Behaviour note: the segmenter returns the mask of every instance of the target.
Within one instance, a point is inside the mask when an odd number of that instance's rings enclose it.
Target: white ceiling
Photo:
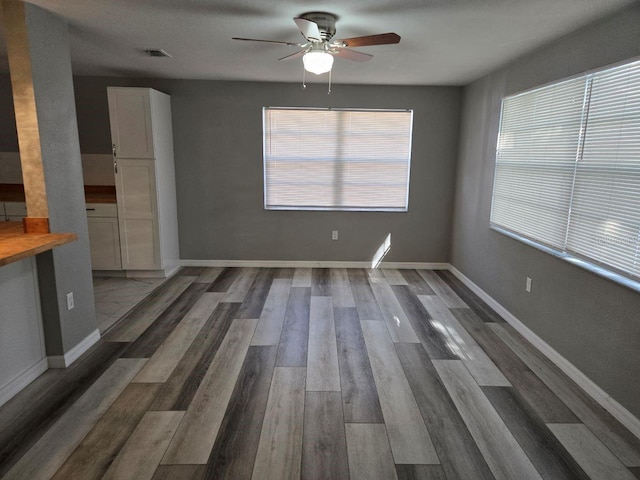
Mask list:
[[[74,74],[92,75],[299,82],[302,78],[302,63],[300,59],[280,63],[277,59],[296,51],[294,47],[231,40],[235,36],[299,42],[303,40],[292,18],[308,11],[328,11],[338,15],[336,39],[395,31],[403,38],[399,45],[364,47],[359,50],[375,55],[371,62],[359,63],[337,58],[333,70],[333,83],[420,85],[459,85],[466,84],[514,58],[595,21],[638,0],[361,0],[356,1],[270,0],[28,0],[33,3],[66,19],[69,25]],[[161,48],[173,55],[167,59],[146,57],[140,50],[147,48]],[[6,69],[6,47],[0,42],[0,67]],[[326,81],[326,77],[315,77],[307,74],[307,81]]]

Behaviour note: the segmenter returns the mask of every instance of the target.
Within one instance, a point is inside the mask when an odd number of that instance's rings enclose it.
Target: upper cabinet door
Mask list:
[[[147,159],[154,158],[153,140],[149,89],[133,88],[108,87],[108,98],[112,141],[114,148],[113,154],[118,158]]]

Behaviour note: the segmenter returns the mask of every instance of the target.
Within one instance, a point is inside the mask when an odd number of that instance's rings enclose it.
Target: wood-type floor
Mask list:
[[[284,268],[185,268],[151,294],[105,334],[102,340],[67,370],[49,370],[0,409],[0,477],[8,479],[252,479],[506,479],[640,479],[640,442],[448,271]]]

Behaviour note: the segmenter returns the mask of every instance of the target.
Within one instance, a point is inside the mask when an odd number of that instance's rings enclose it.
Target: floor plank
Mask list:
[[[226,293],[234,282],[237,277],[240,273],[240,268],[227,267],[222,269],[222,270],[211,283],[206,291],[211,292],[219,292]]]
[[[545,423],[570,423],[579,422],[578,418],[528,367],[489,327],[494,324],[484,322],[470,309],[451,309],[452,313],[483,349],[510,382],[532,407]]]
[[[238,303],[242,303],[248,292],[258,272],[257,268],[248,267],[244,268],[241,268],[233,283],[229,286],[222,302]]]
[[[197,277],[201,275],[204,271],[205,267],[192,266],[188,266],[186,267],[182,267],[177,274],[180,276],[192,276]]]
[[[570,453],[589,476],[594,479],[621,480],[635,480],[635,477],[605,445],[583,424],[549,424],[548,427]]]
[[[114,402],[78,446],[53,477],[54,480],[68,480],[75,479],[79,480],[100,479],[104,476],[111,463],[131,434],[158,392],[159,384],[130,384]]]
[[[575,414],[626,466],[640,466],[640,440],[628,430],[621,426],[618,421],[591,398],[585,392],[554,365],[510,326],[506,324],[488,324],[493,332],[499,336],[535,373],[544,383],[545,387],[548,386]],[[546,423],[571,423],[562,421],[551,422],[547,419]]]
[[[209,458],[204,478],[219,479],[242,480],[251,478],[272,378],[276,353],[276,346],[258,347],[250,347],[230,400],[228,410],[220,427],[219,432]]]
[[[449,340],[443,331],[440,323],[434,320],[427,311],[422,303],[417,296],[413,294],[408,286],[393,286],[392,291],[400,303],[403,309],[422,345],[431,359],[457,359],[459,358],[454,351],[455,344],[451,344]]]
[[[331,288],[330,269],[326,268],[312,268],[312,296],[331,296]]]
[[[206,466],[204,465],[160,465],[151,480],[203,480]]]
[[[404,464],[402,465],[396,465],[396,471],[398,480],[448,480],[441,465],[412,465]]]
[[[262,311],[273,282],[275,274],[275,269],[265,268],[259,270],[238,312],[238,318],[249,319],[256,319],[260,317]]]
[[[295,268],[285,267],[281,267],[283,268],[276,268],[275,271],[274,275],[274,279],[286,279],[290,281],[291,284],[292,282],[295,271]]]
[[[417,405],[415,399],[401,365],[390,337],[382,323],[361,321],[361,326],[380,402],[395,463],[420,464],[437,464],[439,461],[432,442]]]
[[[334,308],[334,315],[338,352],[338,359],[343,405],[344,419],[346,423],[380,423],[384,422],[377,392],[357,312],[356,308]]]
[[[489,400],[543,478],[551,480],[574,479],[588,480],[589,478],[576,462],[571,457],[542,421],[520,395],[511,387],[482,387],[483,392]]]
[[[308,349],[306,391],[340,391],[340,379],[337,352],[337,346],[332,301],[331,297],[318,297],[312,296],[310,303],[309,338]]]
[[[301,479],[345,479],[349,477],[341,393],[337,392],[307,392],[305,397],[302,463]]]
[[[278,348],[278,353],[276,362],[276,366],[289,367],[306,367],[307,363],[310,307],[311,291],[311,287],[292,287],[290,291],[285,315],[284,324]]]
[[[124,358],[148,358],[152,356],[159,347],[173,331],[182,320],[186,314],[194,305],[206,289],[206,285],[193,283],[165,310],[161,313],[153,323],[153,328],[149,328],[142,333],[127,349],[122,356]]]
[[[418,296],[420,300],[433,320],[438,324],[447,344],[463,362],[478,384],[482,386],[511,386],[511,384],[477,343],[446,306],[438,296]]]
[[[237,319],[232,322],[230,328],[203,379],[185,415],[162,460],[162,464],[206,464],[212,449],[249,346],[249,342],[255,331],[257,320]]]
[[[379,270],[370,270],[369,283],[382,313],[383,319],[394,342],[404,342],[421,343],[404,311],[386,280]]]
[[[279,344],[284,321],[290,289],[291,279],[274,279],[264,304],[251,344],[253,346],[266,346]]]
[[[346,269],[340,269],[336,268],[330,270],[331,293],[333,300],[334,307],[355,307],[355,302],[351,288],[347,271]]]
[[[127,441],[103,478],[103,480],[141,480],[152,479],[155,471],[158,466],[163,455],[185,412],[147,412]]]
[[[13,480],[33,480],[44,479],[49,480],[66,460],[76,447],[93,427],[143,366],[146,360],[138,359],[118,359],[86,391],[40,438],[27,453],[20,458],[3,478]]]
[[[360,320],[382,320],[382,314],[368,281],[368,275],[364,269],[348,269],[348,275],[354,299]]]
[[[197,283],[204,283],[210,285],[214,282],[224,269],[223,267],[206,267],[202,272],[196,279],[194,282]]]
[[[401,270],[395,269],[391,269],[385,268],[381,270],[389,285],[408,285],[407,281],[400,271]]]
[[[211,316],[221,300],[223,294],[212,292],[201,295],[194,305],[184,316],[182,320],[162,344],[154,353],[133,382],[161,383],[166,382],[169,377],[192,343],[206,322]]]
[[[444,471],[448,478],[458,479],[493,480],[494,478],[476,443],[467,428],[455,405],[448,394],[433,365],[423,348],[416,344],[395,344],[397,353],[421,413],[433,442]]]
[[[273,378],[266,409],[253,472],[252,480],[269,479],[278,480],[299,478],[301,471],[302,437],[303,433],[303,418],[305,391],[305,369],[297,367],[275,367]]]
[[[191,402],[223,340],[224,339],[239,308],[239,304],[225,303],[220,303],[191,344],[186,352],[172,372],[167,381],[163,384],[162,389],[150,410],[186,410]]]
[[[156,290],[118,322],[113,327],[104,338],[106,341],[115,342],[133,342],[156,320],[158,316],[172,304],[194,281],[197,277],[177,276],[164,284],[162,288]]]
[[[311,268],[295,268],[292,284],[292,287],[312,287],[312,282],[311,278],[312,270]]]
[[[435,272],[456,294],[471,309],[485,322],[489,322],[504,323],[504,319],[498,314],[486,303],[457,278],[452,272],[444,270],[439,270]]]
[[[384,424],[346,423],[345,428],[350,476],[350,480],[390,480],[397,479],[393,458]]]
[[[418,273],[425,281],[434,292],[445,304],[449,308],[468,308],[465,302],[450,288],[448,284],[441,279],[434,271],[428,270],[418,270]]]
[[[402,269],[401,273],[405,280],[411,291],[414,295],[435,295],[435,293],[418,273],[413,269]]]
[[[437,360],[432,362],[476,443],[497,480],[528,479],[541,479],[540,475],[481,390],[462,362],[457,360]]]

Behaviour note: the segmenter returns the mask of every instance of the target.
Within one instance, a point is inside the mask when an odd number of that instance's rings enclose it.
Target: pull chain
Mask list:
[[[305,89],[306,89],[306,70],[303,65],[303,77],[302,88]]]
[[[328,90],[328,94],[332,93],[331,92],[331,88],[332,74],[332,70],[329,70],[329,79]]]

